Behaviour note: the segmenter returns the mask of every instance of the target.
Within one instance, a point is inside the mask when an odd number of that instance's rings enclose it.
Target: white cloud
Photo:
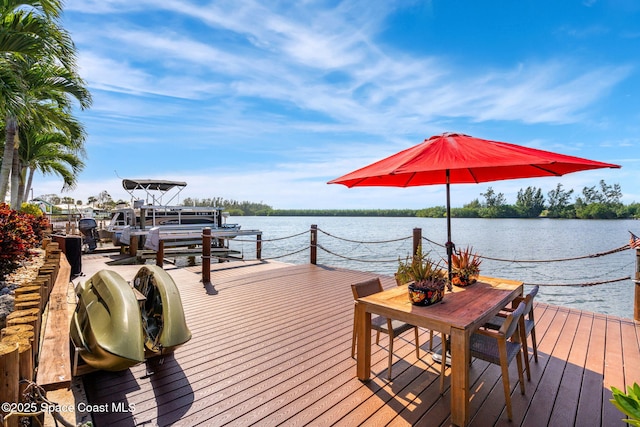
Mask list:
[[[390,207],[438,205],[444,191],[436,187],[416,190],[344,189],[326,185],[326,181],[363,166],[440,132],[483,129],[478,124],[566,125],[594,120],[592,108],[633,71],[629,66],[610,63],[587,64],[576,59],[551,55],[539,60],[521,58],[519,64],[472,64],[459,59],[395,49],[377,42],[395,3],[358,1],[337,3],[293,2],[282,8],[255,1],[219,1],[206,3],[182,1],[71,1],[67,2],[72,33],[80,49],[81,72],[94,94],[94,107],[87,113],[92,131],[88,145],[114,146],[114,159],[121,155],[124,144],[156,145],[159,150],[149,150],[135,172],[164,179],[172,178],[154,169],[154,156],[175,157],[175,173],[185,176],[194,197],[205,197],[212,174],[230,199],[262,200],[276,207],[333,207],[388,203]],[[215,162],[217,151],[229,146],[240,155],[224,164],[226,171],[185,167],[191,157],[204,153]],[[89,166],[76,193],[104,187],[92,179]],[[477,196],[479,186],[455,190]],[[545,145],[543,138],[529,143]],[[604,117],[595,119],[612,127]],[[460,196],[461,204],[472,199]],[[577,145],[567,143],[567,152]],[[121,187],[116,180],[114,192]]]
[[[358,3],[349,11],[331,9],[309,12],[302,5],[283,12],[269,9],[256,2],[211,4],[204,8],[178,2],[158,6],[210,26],[212,34],[197,38],[174,27],[147,29],[127,27],[115,22],[94,30],[92,40],[84,40],[89,50],[82,50],[82,67],[88,81],[97,89],[195,99],[210,97],[251,97],[288,104],[329,117],[346,127],[384,134],[391,128],[411,129],[445,116],[464,118],[477,122],[492,120],[510,120],[528,123],[568,123],[580,120],[585,109],[629,74],[629,68],[603,65],[584,71],[567,61],[554,59],[541,63],[522,63],[514,70],[490,70],[471,76],[464,74],[465,64],[452,64],[442,58],[432,57],[415,58],[404,52],[384,51],[373,42],[374,25],[383,19],[386,10],[375,10],[381,15],[371,20],[372,13],[364,13],[368,19],[358,18]],[[341,88],[323,79],[329,70],[340,71],[345,83]]]
[[[132,11],[145,10],[147,6],[153,6],[156,2],[152,0],[137,0],[134,2],[127,0],[66,0],[64,3],[64,9],[69,12],[79,12],[87,14],[103,14],[126,13]]]

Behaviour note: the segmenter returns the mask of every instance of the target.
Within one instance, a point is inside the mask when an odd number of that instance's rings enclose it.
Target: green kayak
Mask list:
[[[160,267],[153,265],[148,265],[141,268],[136,275],[133,281],[133,286],[144,298],[139,301],[139,306],[145,338],[144,343],[148,357],[164,355],[171,353],[178,347],[191,339],[191,333],[187,326],[179,291],[172,277]]]
[[[124,370],[144,361],[144,341],[141,316],[135,294],[131,286],[116,272],[102,269],[85,282],[80,284],[75,288],[78,299],[76,309],[72,317],[70,328],[70,336],[82,359],[93,368],[112,371]]]

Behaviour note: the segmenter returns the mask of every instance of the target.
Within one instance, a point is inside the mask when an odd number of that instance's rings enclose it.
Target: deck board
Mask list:
[[[73,312],[73,306],[68,304],[69,281],[71,266],[67,260],[66,256],[62,256],[59,264],[60,266],[48,300],[47,315],[43,318],[44,322],[41,326],[41,332],[42,340],[36,380],[37,384],[49,391],[68,388],[72,379],[72,372],[69,362],[71,354],[66,335],[58,332],[62,330],[68,330]]]
[[[576,406],[571,404],[578,401],[580,396],[580,388],[582,381],[583,367],[585,363],[589,342],[588,338],[592,323],[592,319],[586,316],[580,316],[576,327],[576,331],[562,376],[559,386],[558,395],[564,398],[555,400],[552,412],[549,420],[549,424],[554,425],[574,425],[576,415],[575,410]]]
[[[178,268],[164,265],[178,285],[193,339],[159,364],[155,359],[120,373],[96,372],[83,377],[90,404],[122,402],[136,406],[134,412],[93,413],[95,425],[213,425],[217,426],[276,425],[450,425],[449,368],[443,397],[439,393],[439,367],[429,356],[429,331],[420,329],[421,359],[416,359],[412,330],[397,338],[394,348],[393,381],[387,381],[387,336],[372,348],[372,380],[363,384],[355,376],[355,360],[350,357],[353,320],[353,301],[350,284],[370,277],[374,274],[324,266],[234,262],[211,265],[211,287],[203,287],[199,267]],[[470,369],[471,396],[471,425],[565,426],[570,425],[623,425],[620,414],[611,404],[609,386],[623,388],[638,380],[640,373],[639,326],[630,320],[537,303],[535,308],[539,363],[534,363],[530,347],[532,379],[525,384],[526,394],[520,395],[515,362],[510,371],[514,421],[507,421],[499,367],[475,359]],[[139,266],[113,266],[128,281],[134,276]],[[101,264],[100,256],[83,261],[86,275]],[[392,278],[383,277],[383,287],[396,286]],[[439,333],[434,336],[434,348],[440,348]]]
[[[593,322],[590,330],[589,343],[583,375],[583,380],[580,393],[580,399],[578,403],[578,409],[576,417],[576,425],[586,425],[591,422],[601,419],[602,397],[602,392],[604,376],[603,370],[604,360],[605,319],[601,317],[593,317]]]

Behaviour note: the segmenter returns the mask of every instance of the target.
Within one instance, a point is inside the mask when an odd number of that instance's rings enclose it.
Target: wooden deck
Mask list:
[[[416,360],[412,331],[396,341],[392,382],[386,380],[387,337],[372,349],[372,380],[366,384],[356,379],[356,363],[350,356],[353,319],[353,300],[349,284],[374,276],[368,273],[321,266],[263,263],[230,269],[235,263],[214,264],[211,277],[214,286],[205,289],[200,281],[199,267],[179,269],[165,265],[180,289],[192,340],[160,364],[156,360],[119,373],[97,372],[83,377],[90,405],[108,404],[104,411],[92,413],[96,426],[125,425],[208,425],[212,426],[333,425],[416,425],[437,426],[450,424],[450,397],[448,377],[444,397],[438,394],[438,366],[431,363],[427,330],[421,333],[422,359]],[[511,375],[514,422],[507,421],[499,367],[475,359],[471,367],[471,425],[566,426],[624,426],[621,413],[609,402],[611,385],[621,388],[640,380],[640,326],[629,320],[542,304],[535,305],[539,346],[539,364],[532,363],[532,378],[523,397],[519,392],[514,362]],[[92,275],[92,269],[104,268],[99,256],[83,260],[85,274]],[[110,266],[130,281],[139,266]],[[115,411],[112,402],[120,403],[133,411]],[[384,287],[396,286],[391,278],[383,278]],[[439,348],[439,338],[434,338],[434,348]]]

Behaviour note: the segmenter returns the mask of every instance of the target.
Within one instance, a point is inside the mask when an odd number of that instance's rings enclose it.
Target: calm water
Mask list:
[[[470,245],[482,256],[500,259],[499,261],[485,259],[481,267],[483,275],[521,280],[528,284],[542,284],[538,299],[548,303],[633,319],[634,284],[630,279],[586,287],[568,286],[549,286],[553,284],[578,284],[608,281],[635,275],[635,251],[627,250],[604,256],[571,261],[537,262],[521,262],[526,260],[547,261],[604,253],[624,245],[629,241],[629,230],[640,236],[640,222],[632,220],[601,221],[595,220],[509,219],[454,219],[452,221],[452,240],[459,249]],[[418,218],[294,217],[236,217],[228,221],[241,223],[243,229],[258,229],[263,231],[263,258],[293,263],[309,263],[309,231],[311,224],[317,224],[319,229],[318,244],[326,249],[318,249],[318,263],[389,275],[396,271],[398,257],[406,257],[411,251],[413,228],[422,228],[423,237],[435,243],[424,241],[424,251],[431,251],[431,257],[445,259],[447,254],[442,246],[446,240],[446,219]],[[246,237],[232,242],[231,247],[242,251],[246,260],[255,258],[255,238]],[[300,233],[304,233],[297,237],[282,239]]]

